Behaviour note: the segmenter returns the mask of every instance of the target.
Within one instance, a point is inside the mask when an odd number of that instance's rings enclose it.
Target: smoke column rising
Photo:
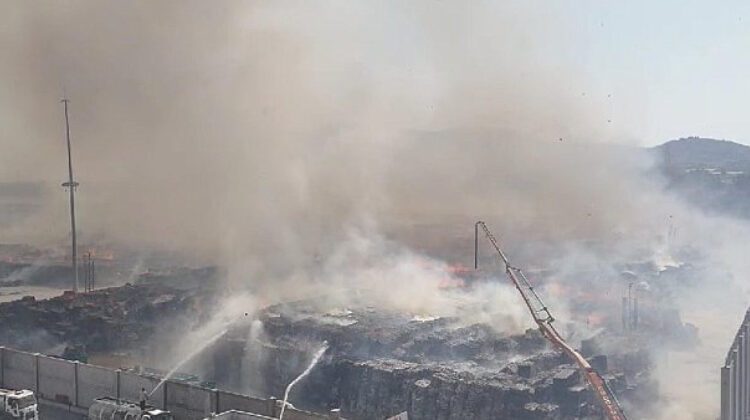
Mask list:
[[[80,205],[82,237],[106,234],[128,243],[167,246],[230,260],[255,258],[265,266],[283,252],[285,263],[334,246],[343,233],[341,226],[371,219],[383,224],[499,210],[526,223],[549,219],[549,210],[566,194],[568,206],[554,209],[557,227],[579,218],[582,201],[610,209],[629,180],[610,183],[611,175],[598,168],[599,151],[583,157],[566,142],[599,140],[603,121],[593,105],[581,103],[567,86],[586,83],[576,77],[575,64],[562,53],[549,57],[539,48],[571,28],[552,19],[515,24],[533,12],[518,4],[503,6],[454,4],[346,3],[233,3],[220,7],[202,2],[153,4],[137,2],[44,2],[11,6],[3,19],[3,82],[8,93],[0,104],[4,118],[1,177],[11,180],[31,179],[56,185],[63,168],[59,100],[64,88],[72,102],[74,161],[81,184]],[[61,197],[53,195],[42,213],[3,232],[9,238],[63,241],[66,231]],[[613,159],[616,166],[632,166]],[[49,227],[39,234],[39,224]]]

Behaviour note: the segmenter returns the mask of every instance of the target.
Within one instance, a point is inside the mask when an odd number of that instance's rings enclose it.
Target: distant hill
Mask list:
[[[700,208],[715,213],[750,219],[750,147],[732,141],[693,137],[670,141],[650,149],[659,154],[660,168],[668,181],[668,189],[676,193]]]
[[[695,137],[689,137],[670,141],[653,148],[661,154],[664,166],[673,169],[721,169],[725,171],[741,171],[750,172],[750,147],[730,141]]]

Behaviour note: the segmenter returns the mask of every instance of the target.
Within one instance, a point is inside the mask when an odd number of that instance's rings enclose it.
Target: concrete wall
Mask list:
[[[233,410],[255,413],[267,416],[274,416],[274,400],[265,400],[251,397],[244,395],[232,393],[224,391],[217,391],[217,412],[221,412]]]
[[[15,389],[30,389],[35,391],[41,403],[55,402],[59,405],[69,405],[72,410],[82,411],[87,409],[95,398],[106,396],[138,402],[141,387],[150,392],[158,383],[159,379],[134,373],[116,370],[0,347],[0,387]],[[201,420],[213,413],[221,413],[234,410],[244,417],[229,417],[241,419],[260,419],[277,416],[278,408],[274,399],[263,399],[171,381],[167,381],[156,390],[150,400],[149,404],[171,411],[176,420]],[[288,420],[314,420],[337,419],[338,417],[292,409],[287,409],[284,418]]]
[[[77,363],[71,363],[70,361],[42,356],[36,356],[38,369],[38,384],[37,397],[46,399],[69,405],[76,405],[76,391],[77,387],[70,385],[75,385],[77,372]]]
[[[143,387],[148,393],[158,385],[159,381],[155,378],[143,376],[130,372],[121,371],[119,374],[120,378],[120,394],[116,397],[135,402],[139,401],[141,390]],[[154,406],[163,409],[165,408],[164,399],[164,385],[154,391],[148,402]]]
[[[177,418],[191,420],[200,420],[217,411],[216,408],[212,402],[215,397],[215,391],[208,389],[180,383],[168,383],[166,387],[166,396],[167,406],[172,413]]]
[[[720,369],[721,381],[721,420],[746,420],[750,411],[750,308],[746,313],[743,322],[740,326],[726,357],[724,366]]]
[[[78,382],[77,386],[78,398],[78,406],[88,408],[94,399],[104,396],[117,396],[118,392],[117,385],[119,372],[113,370],[85,364],[78,364]]]
[[[34,354],[16,351],[11,349],[4,349],[2,353],[2,361],[3,373],[2,377],[4,386],[13,389],[29,389],[37,392],[36,383],[36,358]]]

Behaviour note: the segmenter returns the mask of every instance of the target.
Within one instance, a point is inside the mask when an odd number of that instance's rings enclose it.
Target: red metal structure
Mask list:
[[[601,376],[580,353],[567,343],[553,325],[554,318],[521,269],[511,265],[507,257],[500,247],[496,239],[484,222],[478,221],[475,225],[475,269],[478,269],[478,247],[479,229],[480,227],[506,267],[506,273],[520,294],[540,331],[553,345],[561,350],[577,364],[588,384],[592,387],[600,402],[605,415],[608,420],[627,420],[625,415],[619,403],[611,389]]]

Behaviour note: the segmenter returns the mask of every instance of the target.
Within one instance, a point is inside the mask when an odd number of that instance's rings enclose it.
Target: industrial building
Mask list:
[[[721,369],[721,420],[735,420],[746,419],[750,410],[750,356],[750,309],[748,309],[727,354],[724,365]]]

